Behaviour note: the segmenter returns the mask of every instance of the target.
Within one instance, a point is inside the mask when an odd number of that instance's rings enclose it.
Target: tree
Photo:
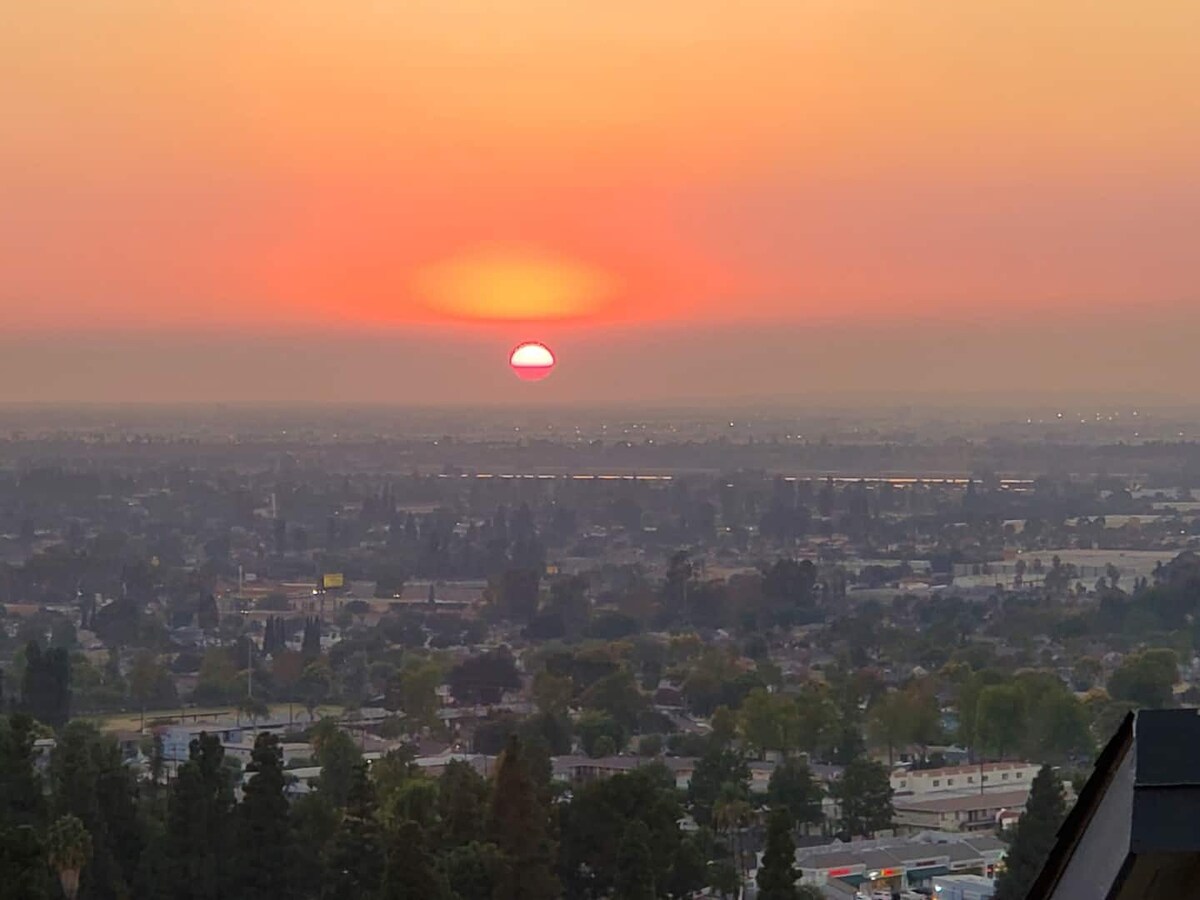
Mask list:
[[[497,875],[502,869],[504,864],[503,856],[493,843],[471,842],[451,850],[442,857],[442,868],[445,873],[452,895],[458,900],[468,900],[492,897],[495,890]]]
[[[611,755],[623,749],[627,739],[626,732],[619,722],[607,714],[592,710],[582,713],[575,723],[575,729],[584,752],[589,756],[596,757]]]
[[[619,887],[622,873],[631,863],[623,860],[629,828],[637,821],[647,829],[639,838],[645,844],[649,857],[647,875],[623,886],[632,892],[634,884],[649,882],[662,890],[670,879],[675,862],[689,863],[678,856],[682,836],[677,823],[682,816],[672,775],[662,765],[643,765],[631,772],[581,785],[574,790],[571,802],[560,806],[560,847],[558,858],[565,896],[573,897],[606,897]],[[681,879],[689,877],[685,871],[680,871]]]
[[[568,713],[574,690],[573,681],[569,675],[558,675],[543,669],[533,678],[532,693],[534,701],[540,711],[549,715],[562,716]]]
[[[210,647],[205,651],[192,700],[198,703],[229,703],[241,694],[244,686],[228,650],[220,647]]]
[[[34,744],[35,739],[33,718],[26,714],[18,713],[0,720],[0,809],[4,810],[6,824],[16,827],[41,825],[45,811],[45,801],[41,779],[35,767]]]
[[[68,651],[63,648],[54,648],[44,651],[36,641],[30,641],[25,647],[25,667],[23,675],[21,692],[23,709],[37,720],[55,729],[63,727],[70,717],[70,660]]]
[[[672,898],[689,898],[705,886],[707,879],[707,864],[706,855],[701,845],[701,839],[697,836],[689,836],[682,839],[671,862],[671,867],[662,886],[665,893]]]
[[[298,684],[299,693],[310,721],[315,717],[315,712],[328,696],[333,684],[333,674],[326,660],[318,659],[305,665]]]
[[[887,749],[889,767],[894,765],[894,753],[897,747],[902,747],[910,743],[912,731],[912,711],[905,695],[898,691],[883,694],[872,703],[867,713],[867,732],[872,745]]]
[[[0,882],[9,896],[23,898],[27,900],[48,900],[51,896],[58,897],[60,892],[51,886],[45,850],[39,838],[38,831],[31,825],[0,825]]]
[[[618,856],[618,864],[614,896],[615,900],[653,900],[656,896],[653,864],[650,853],[650,831],[644,822],[634,819],[627,827],[621,841]]]
[[[406,821],[401,823],[389,841],[381,900],[439,900],[445,896],[444,885],[425,846],[424,833],[416,822]]]
[[[236,708],[239,716],[244,716],[253,723],[269,715],[269,707],[265,701],[258,697],[246,696],[237,701]]]
[[[800,717],[794,702],[788,696],[768,693],[765,689],[759,688],[750,692],[743,703],[740,712],[741,731],[747,743],[758,749],[763,758],[768,750],[790,751],[799,741]]]
[[[795,866],[795,847],[792,837],[792,819],[786,807],[773,808],[769,816],[765,850],[757,875],[758,894],[759,900],[796,900],[796,883],[799,874]]]
[[[739,871],[746,871],[743,832],[751,824],[754,814],[754,809],[744,794],[738,791],[733,784],[725,784],[722,789],[721,795],[713,809],[712,822],[714,829],[725,834],[733,848],[735,858]]]
[[[725,749],[711,749],[697,761],[688,789],[688,797],[694,817],[699,824],[706,826],[712,824],[714,811],[725,787],[730,786],[738,796],[746,796],[751,775],[744,758],[736,752]]]
[[[605,713],[618,723],[627,733],[635,731],[641,714],[648,706],[648,702],[639,689],[633,674],[626,669],[621,669],[595,682],[582,696],[583,707]]]
[[[1173,650],[1156,648],[1127,658],[1109,679],[1108,692],[1114,699],[1130,701],[1140,707],[1162,708],[1172,704],[1172,689],[1178,678],[1178,659]]]
[[[527,566],[507,568],[491,581],[487,591],[487,595],[492,604],[503,618],[513,622],[528,623],[534,618],[538,608],[540,584],[540,572],[538,568]]]
[[[989,754],[1001,759],[1018,747],[1027,729],[1027,714],[1024,696],[1016,686],[1009,684],[987,686],[979,693],[975,720],[976,734],[976,746],[981,753]]]
[[[323,857],[325,878],[321,893],[322,900],[359,900],[375,896],[382,886],[385,861],[383,836],[376,817],[377,807],[374,787],[369,777],[366,764],[361,761],[355,765],[343,815]]]
[[[436,692],[443,678],[442,668],[433,662],[413,660],[407,663],[400,672],[397,688],[397,707],[402,710],[413,725],[419,727],[434,724],[439,707],[439,699]]]
[[[164,841],[165,861],[163,874],[164,888],[173,897],[201,900],[217,900],[225,894],[229,864],[228,857],[231,849],[230,820],[234,799],[230,775],[224,763],[224,751],[218,736],[202,733],[190,744],[188,761],[179,766],[169,799]]]
[[[504,856],[504,865],[498,876],[493,900],[550,900],[559,896],[560,888],[552,869],[556,849],[549,833],[549,809],[540,794],[521,742],[513,735],[498,762],[489,812],[489,835]]]
[[[295,861],[290,831],[289,805],[285,793],[285,780],[278,738],[274,734],[262,733],[256,739],[247,772],[251,775],[244,788],[244,799],[237,809],[234,883],[238,885],[238,896],[244,900],[263,900],[290,895]]]
[[[1053,848],[1058,830],[1067,813],[1060,783],[1052,770],[1044,765],[1033,781],[1024,813],[1016,825],[1014,838],[1006,858],[1006,868],[997,882],[996,900],[1020,900],[1025,897]]]
[[[871,837],[876,831],[890,828],[894,817],[889,771],[881,764],[865,758],[859,758],[849,763],[844,770],[841,778],[832,785],[831,794],[839,804],[842,829],[852,836]]]
[[[794,758],[789,758],[775,767],[768,782],[767,799],[772,808],[785,808],[796,826],[819,825],[823,820],[822,804],[823,792],[821,787],[806,764]]]
[[[735,897],[742,886],[742,875],[734,864],[727,860],[719,860],[711,863],[708,868],[707,879],[709,885],[721,898]]]
[[[481,840],[484,832],[484,817],[488,794],[488,782],[468,763],[453,759],[446,767],[438,781],[437,816],[440,839],[442,847],[457,847]]]
[[[800,719],[798,749],[820,759],[828,758],[839,723],[840,717],[836,706],[825,689],[811,685],[793,697]]]
[[[1079,699],[1060,685],[1055,689],[1043,691],[1033,701],[1030,708],[1028,751],[1029,757],[1060,763],[1076,759],[1088,758],[1094,750],[1094,741],[1090,727],[1088,711]]]
[[[311,616],[305,618],[302,638],[301,653],[306,662],[315,661],[321,654],[321,623],[319,617]]]
[[[75,900],[79,890],[81,871],[90,860],[92,852],[92,842],[91,835],[76,816],[68,814],[56,820],[52,825],[47,835],[47,857],[52,867],[56,870],[64,894],[68,900]]]
[[[61,732],[51,756],[48,771],[53,803],[52,816],[75,815],[92,836],[93,848],[91,863],[83,874],[81,890],[85,896],[122,896],[128,893],[138,866],[145,840],[140,823],[137,803],[138,787],[134,774],[124,761],[116,741],[99,733],[94,725],[79,720],[70,722]]]
[[[346,805],[355,776],[355,769],[362,760],[362,754],[351,736],[341,729],[333,719],[323,719],[313,728],[312,739],[315,761],[322,767],[317,787],[336,809]]]
[[[719,747],[727,747],[732,743],[737,733],[739,721],[738,714],[725,705],[720,705],[713,711],[710,721],[711,730],[710,737],[713,744]]]
[[[144,729],[144,710],[151,705],[172,705],[176,700],[174,682],[169,673],[159,662],[157,656],[150,650],[142,649],[135,653],[128,678],[131,698],[142,712]]]
[[[214,594],[208,593],[200,601],[196,613],[198,626],[206,631],[214,631],[218,626],[220,617]]]
[[[484,653],[464,660],[453,668],[448,677],[451,692],[458,703],[475,704],[479,703],[492,704],[499,703],[505,691],[514,690],[521,686],[521,680],[510,652],[505,647],[497,651]]]

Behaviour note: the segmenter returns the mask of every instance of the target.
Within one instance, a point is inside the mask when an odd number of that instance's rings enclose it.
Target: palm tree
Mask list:
[[[732,794],[717,802],[713,814],[713,823],[719,831],[725,832],[732,842],[738,873],[744,877],[746,869],[743,848],[742,832],[749,823],[753,815],[753,809],[747,801]]]
[[[64,894],[68,900],[75,900],[78,893],[80,874],[82,869],[90,859],[92,851],[92,841],[91,836],[81,821],[73,815],[67,814],[60,818],[51,825],[47,835],[48,856],[52,867],[57,871]]]

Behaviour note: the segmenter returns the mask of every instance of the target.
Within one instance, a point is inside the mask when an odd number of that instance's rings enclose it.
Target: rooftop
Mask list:
[[[972,792],[949,796],[943,795],[920,797],[899,797],[894,800],[894,807],[898,810],[933,812],[949,812],[1024,806],[1030,792],[1026,790],[992,791],[985,793]]]

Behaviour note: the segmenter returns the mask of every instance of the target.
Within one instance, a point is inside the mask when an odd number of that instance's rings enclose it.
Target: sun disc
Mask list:
[[[547,346],[539,342],[531,341],[521,343],[510,352],[509,362],[510,366],[516,375],[523,380],[541,380],[549,375],[556,363],[554,355]]]

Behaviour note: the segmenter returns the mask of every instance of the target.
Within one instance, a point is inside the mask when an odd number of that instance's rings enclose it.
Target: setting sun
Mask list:
[[[509,361],[511,367],[516,375],[523,380],[532,381],[541,380],[549,375],[556,363],[553,352],[546,346],[539,342],[524,342],[516,347],[511,353]]]

